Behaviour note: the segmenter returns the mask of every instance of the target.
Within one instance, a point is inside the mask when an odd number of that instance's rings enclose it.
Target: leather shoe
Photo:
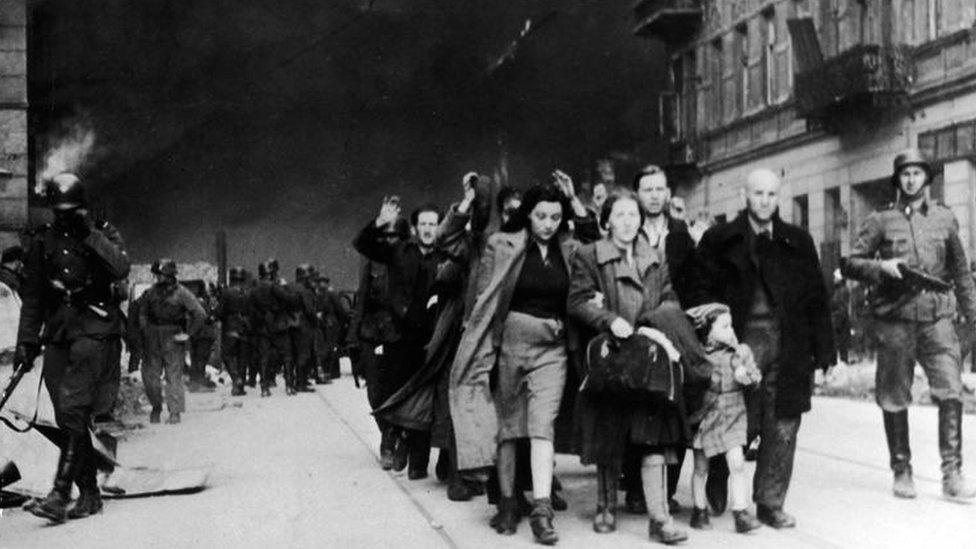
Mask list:
[[[160,423],[161,409],[153,408],[151,412],[150,411],[149,422],[152,424],[156,424]]]
[[[475,497],[476,492],[471,485],[459,476],[455,475],[450,480],[447,491],[447,496],[450,501],[462,502],[469,501]]]
[[[688,535],[684,530],[680,529],[674,524],[673,519],[666,522],[660,522],[650,518],[649,525],[649,537],[653,540],[669,545],[678,543],[688,540]]]
[[[593,520],[593,530],[597,533],[610,533],[616,531],[616,514],[614,510],[600,506],[599,505]]]
[[[420,480],[428,478],[428,471],[425,469],[410,469],[408,472],[408,480]]]
[[[690,522],[690,527],[694,529],[705,530],[710,530],[712,527],[710,520],[708,509],[694,507],[692,511]]]
[[[408,441],[404,433],[397,433],[392,435],[393,441],[393,458],[392,469],[397,472],[403,471],[407,467],[409,455]]]
[[[29,508],[24,507],[31,513],[38,517],[45,518],[57,523],[64,523],[67,519],[67,507],[71,500],[62,495],[57,490],[52,490],[44,499],[40,500],[34,505]]]
[[[773,509],[763,506],[757,506],[757,517],[759,521],[773,528],[778,529],[792,528],[796,526],[796,521],[794,517],[785,512],[780,509]]]
[[[491,519],[491,524],[500,535],[512,535],[516,533],[518,524],[521,518],[521,516],[518,510],[518,505],[514,497],[507,497],[501,496],[497,507],[498,511],[495,516]]]
[[[536,542],[545,545],[555,545],[558,541],[558,536],[555,531],[552,521],[554,513],[549,499],[537,499],[530,517],[530,525]]]
[[[761,523],[745,509],[740,511],[733,511],[734,522],[735,524],[735,529],[737,533],[747,533],[761,527]]]

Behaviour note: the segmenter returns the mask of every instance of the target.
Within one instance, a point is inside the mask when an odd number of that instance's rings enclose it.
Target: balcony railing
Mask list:
[[[794,90],[799,116],[804,118],[827,119],[843,113],[864,114],[875,113],[900,106],[906,103],[914,71],[910,50],[904,46],[885,46],[874,44],[861,44],[796,74]]]
[[[634,33],[639,36],[658,37],[670,42],[678,42],[690,40],[701,24],[703,12],[700,0],[637,0],[633,6],[636,23]]]

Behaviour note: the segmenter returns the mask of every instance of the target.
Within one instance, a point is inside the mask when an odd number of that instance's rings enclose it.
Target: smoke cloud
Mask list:
[[[36,170],[35,192],[42,195],[44,182],[63,172],[79,173],[83,171],[87,164],[91,162],[96,141],[95,133],[86,123],[73,120],[67,120],[62,123],[62,130],[49,135],[45,141],[47,146],[41,155],[43,160]]]

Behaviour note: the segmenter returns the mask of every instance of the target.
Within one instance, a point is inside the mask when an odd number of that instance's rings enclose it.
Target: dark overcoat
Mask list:
[[[697,280],[702,285],[699,299],[724,303],[730,307],[735,331],[739,336],[743,333],[757,285],[764,282],[771,298],[775,316],[779,322],[781,334],[775,409],[778,418],[796,417],[810,410],[814,370],[825,369],[836,361],[828,295],[814,243],[809,233],[774,216],[772,228],[772,250],[759,267],[752,260],[749,247],[749,234],[752,230],[745,210],[731,222],[710,228],[703,236],[698,248],[699,260],[704,275]]]

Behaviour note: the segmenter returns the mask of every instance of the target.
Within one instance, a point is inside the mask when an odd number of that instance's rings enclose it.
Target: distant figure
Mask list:
[[[166,379],[165,398],[169,415],[167,424],[180,424],[181,414],[185,409],[185,388],[183,377],[188,343],[191,336],[202,330],[207,314],[200,302],[191,292],[177,281],[177,267],[175,261],[166,258],[155,261],[151,270],[156,278],[156,283],[146,291],[144,306],[140,307],[140,325],[145,335],[145,363],[142,369],[142,377],[147,397],[151,404],[150,423],[159,423],[163,401],[162,379]]]
[[[833,284],[830,301],[831,315],[835,341],[840,358],[845,363],[850,363],[849,356],[851,337],[851,292],[839,268],[833,271]]]
[[[23,278],[24,258],[24,249],[20,246],[16,245],[3,249],[0,267],[0,282],[4,283],[15,293],[19,296]]]

